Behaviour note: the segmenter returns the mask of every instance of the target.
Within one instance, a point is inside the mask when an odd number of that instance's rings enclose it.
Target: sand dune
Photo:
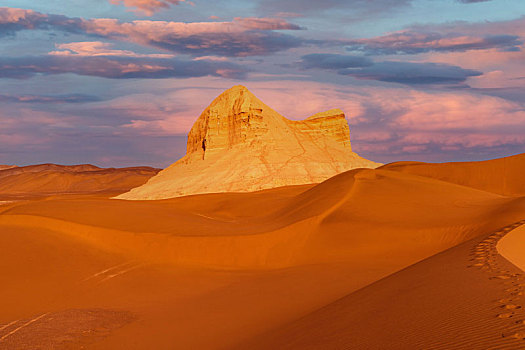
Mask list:
[[[510,229],[525,224],[525,220],[513,225],[496,231],[492,234],[473,239],[423,261],[370,285],[283,327],[259,336],[241,345],[238,349],[470,349],[522,349],[525,345],[525,300],[523,296],[525,291],[523,272],[498,255],[495,249],[495,242]]]
[[[429,163],[407,162],[399,162],[393,163],[383,166],[384,169],[392,170],[434,178],[508,196],[525,196],[525,182],[523,179],[523,169],[525,169],[525,152],[514,156],[479,162],[464,162],[433,164]]]
[[[495,252],[495,243],[507,230],[500,229],[524,219],[525,197],[509,196],[472,187],[384,167],[380,169],[357,169],[338,175],[318,185],[291,186],[256,192],[197,195],[157,201],[129,201],[108,199],[109,195],[93,194],[60,195],[0,205],[0,270],[0,348],[36,348],[39,343],[45,348],[142,349],[163,349],[294,348],[386,348],[432,348],[450,348],[454,344],[485,344],[511,349],[518,341],[521,301],[512,299],[521,292],[518,271]]]
[[[279,196],[277,191],[228,196],[207,195],[160,201],[121,201],[101,199],[71,199],[40,201],[14,206],[4,211],[0,221],[11,224],[39,225],[68,234],[82,235],[83,239],[94,242],[97,246],[146,259],[200,266],[234,268],[280,268],[304,264],[370,259],[377,265],[384,253],[397,254],[400,261],[393,265],[398,268],[450,247],[498,225],[491,217],[503,207],[508,207],[501,215],[502,219],[519,217],[513,210],[523,203],[508,198],[432,179],[384,170],[361,169],[344,173],[306,191],[301,187],[284,188]],[[265,201],[268,210],[262,212],[259,203]],[[190,211],[186,205],[190,199],[195,207]],[[227,216],[220,212],[224,208],[229,208]],[[141,234],[129,235],[128,231]]]
[[[159,170],[147,167],[122,168],[118,169],[112,168],[106,169],[87,164],[81,165],[66,166],[53,164],[42,164],[20,167],[0,168],[0,198],[23,198],[53,195],[64,193],[121,193],[144,183],[151,177],[155,175]]]

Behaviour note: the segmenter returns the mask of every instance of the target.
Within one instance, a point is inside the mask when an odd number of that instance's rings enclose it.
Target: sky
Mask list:
[[[23,165],[41,163],[77,164],[86,163],[107,167],[145,165],[165,168],[185,154],[187,133],[201,112],[224,90],[239,84],[246,86],[265,103],[289,119],[303,119],[318,112],[334,108],[343,109],[349,122],[352,149],[366,158],[383,163],[404,160],[433,162],[483,160],[525,152],[525,0],[159,0],[0,0],[0,164]]]

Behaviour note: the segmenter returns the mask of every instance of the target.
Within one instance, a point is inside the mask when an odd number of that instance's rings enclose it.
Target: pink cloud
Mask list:
[[[484,71],[484,75],[469,78],[468,82],[470,86],[480,88],[525,87],[525,80],[516,80],[515,78],[525,76],[525,66],[523,63],[525,60],[525,45],[521,45],[519,51],[501,51],[493,49],[481,50],[474,52],[462,52],[434,53],[424,54],[414,59],[420,62],[437,62],[447,64],[457,64],[475,69]]]
[[[131,57],[167,58],[172,58],[175,56],[171,54],[140,54],[127,50],[117,50],[111,49],[113,44],[97,41],[92,42],[77,42],[58,44],[55,45],[58,50],[50,52],[49,55],[68,56],[108,56]]]
[[[4,24],[11,23],[18,23],[22,22],[27,19],[36,17],[40,17],[42,18],[47,16],[36,12],[32,10],[28,10],[15,8],[4,7],[6,8],[1,8],[0,15],[0,23]]]
[[[301,28],[282,19],[276,18],[244,18],[236,17],[232,22],[176,22],[140,20],[129,22],[120,22],[119,20],[106,18],[86,20],[83,21],[83,27],[87,32],[101,35],[110,36],[112,35],[129,37],[138,41],[148,41],[157,40],[171,36],[182,38],[200,34],[220,33],[224,34],[231,33],[240,33],[250,31],[255,29],[264,31],[275,30],[297,30]]]
[[[501,51],[516,51],[523,43],[525,36],[525,16],[518,19],[509,21],[475,23],[459,22],[431,25],[415,25],[405,29],[370,38],[366,38],[348,41],[349,49],[363,51],[374,54],[419,54],[429,52],[461,52],[475,50],[484,50],[495,49]]]
[[[169,59],[145,57],[145,58],[113,56],[88,56],[75,54],[67,55],[53,55],[9,58],[0,58],[0,77],[6,77],[23,79],[40,74],[46,75],[70,73],[80,75],[101,77],[115,79],[144,78],[152,79],[181,78],[197,77],[207,75],[220,76],[226,78],[237,78],[244,75],[246,71],[244,67],[228,62],[204,60],[195,61],[191,60]]]
[[[302,28],[285,20],[280,18],[261,18],[251,17],[245,18],[237,17],[233,19],[233,23],[248,30],[297,30]]]
[[[400,31],[369,39],[362,39],[363,45],[368,42],[371,46],[386,47],[393,53],[398,49],[406,54],[412,54],[408,59],[413,62],[430,62],[465,67],[485,72],[481,75],[468,78],[468,84],[473,87],[480,88],[496,88],[525,87],[525,80],[516,78],[525,77],[525,71],[525,15],[517,19],[508,21],[475,23],[457,22],[435,25],[419,25]]]
[[[11,105],[4,105],[0,113],[0,144],[4,150],[10,147],[19,147],[22,149],[32,149],[36,147],[41,150],[47,148],[50,142],[52,142],[53,136],[43,130],[47,130],[51,129],[57,130],[73,128],[78,121],[75,117],[69,116],[61,116],[54,113],[28,108],[14,107]]]
[[[350,48],[354,50],[361,50],[369,53],[378,54],[415,54],[434,51],[446,51],[444,52],[479,50],[493,48],[505,49],[514,48],[521,43],[518,37],[513,35],[469,35],[454,33],[427,32],[408,29],[387,34],[379,37],[355,40],[350,42]]]
[[[178,5],[183,2],[187,2],[193,4],[192,2],[185,0],[109,0],[109,2],[116,5],[123,4],[124,6],[134,8],[136,12],[141,12],[147,15],[151,15],[160,10],[168,8],[172,5]]]
[[[394,121],[400,127],[412,130],[468,130],[472,132],[479,130],[488,130],[504,126],[509,128],[516,127],[525,127],[525,111],[521,104],[495,97],[465,93],[460,94],[447,92],[431,93],[413,91],[396,103],[396,107],[401,109],[401,115]]]
[[[27,29],[47,29],[51,28],[68,32],[91,34],[158,48],[170,51],[191,54],[195,56],[241,56],[264,55],[288,49],[302,45],[303,41],[296,37],[277,32],[274,30],[299,30],[303,28],[280,18],[258,18],[252,17],[244,18],[236,17],[233,21],[211,22],[194,22],[190,23],[182,22],[140,20],[129,22],[122,22],[116,19],[108,18],[83,19],[56,15],[48,15],[29,10],[6,8],[0,8],[0,25],[6,26],[6,32]]]

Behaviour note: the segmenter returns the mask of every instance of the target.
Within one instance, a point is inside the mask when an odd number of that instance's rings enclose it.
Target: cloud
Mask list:
[[[331,54],[315,53],[313,54],[309,54],[301,57],[302,61],[300,63],[300,67],[307,69],[313,68],[332,69],[339,69],[361,67],[365,67],[373,65],[373,61],[367,57],[359,56],[354,56],[335,54]]]
[[[456,66],[444,64],[430,63],[399,62],[393,61],[374,62],[370,59],[366,57],[336,54],[310,54],[302,57],[298,65],[304,69],[326,69],[333,70],[341,75],[351,76],[360,79],[406,84],[410,85],[417,84],[455,84],[464,82],[467,78],[482,75],[482,72],[466,69]]]
[[[504,52],[520,51],[525,41],[525,16],[513,20],[493,22],[465,22],[461,21],[433,24],[413,25],[408,28],[374,37],[346,41],[348,51],[359,51],[373,55],[416,54],[435,52],[439,53],[476,51],[493,49]]]
[[[106,43],[98,41],[92,42],[78,42],[58,44],[54,45],[60,50],[50,52],[51,55],[64,56],[108,56],[131,57],[167,58],[172,58],[175,56],[171,54],[140,54],[127,50],[114,50],[110,48],[114,45],[110,43]]]
[[[304,29],[304,28],[286,21],[286,20],[279,18],[261,18],[251,17],[245,18],[237,17],[233,19],[233,23],[240,25],[240,26],[250,30],[300,30]]]
[[[495,48],[502,50],[519,50],[519,46],[523,43],[521,37],[514,35],[491,35],[483,36],[465,35],[456,33],[450,34],[446,34],[435,32],[423,32],[419,30],[403,30],[382,36],[366,39],[361,39],[349,42],[347,49],[351,51],[361,51],[368,54],[379,55],[408,54],[416,54],[434,51],[440,52],[453,51],[458,51],[481,50]]]
[[[263,13],[293,13],[297,14],[318,13],[337,9],[338,11],[345,8],[345,15],[349,16],[353,19],[357,19],[360,17],[371,17],[391,12],[392,11],[410,5],[413,0],[354,0],[350,1],[346,0],[326,0],[322,1],[314,0],[260,0],[258,10]]]
[[[77,18],[70,18],[60,15],[47,15],[32,10],[4,7],[0,7],[0,36],[11,35],[20,30],[34,30],[39,29],[44,30],[58,28],[64,31],[71,32],[81,32],[81,27],[82,20]]]
[[[109,2],[116,5],[123,4],[124,6],[134,8],[136,12],[140,12],[148,15],[152,15],[156,12],[162,9],[166,9],[173,5],[178,5],[183,2],[186,2],[186,0],[109,0]],[[192,3],[189,0],[188,3]]]
[[[55,95],[5,95],[0,94],[0,102],[33,103],[52,104],[73,103],[77,103],[96,102],[101,100],[99,97],[91,95],[79,94]]]
[[[493,1],[491,0],[455,0],[458,2],[466,4],[475,3],[484,2]]]
[[[440,51],[436,50],[420,53],[411,57],[410,60],[414,62],[433,62],[460,66],[484,72],[483,76],[469,78],[469,86],[480,88],[514,88],[525,87],[524,82],[514,79],[525,75],[525,67],[523,63],[525,59],[525,17],[509,21],[476,23],[455,22],[438,25],[427,25],[414,27],[413,31],[427,31],[449,33],[459,33],[467,37],[485,36],[495,38],[507,36],[519,37],[518,41],[523,42],[519,46],[506,48],[498,45],[487,45],[487,48],[480,47],[472,50]]]
[[[69,55],[48,55],[50,56],[10,57],[0,58],[0,78],[28,78],[38,74],[48,75],[70,73],[80,75],[118,79],[137,78],[148,78],[152,79],[165,78],[187,78],[191,77],[214,76],[229,78],[238,78],[244,75],[246,69],[238,65],[228,62],[203,60],[195,61],[188,61],[176,59],[145,58],[127,57],[95,56]]]
[[[470,77],[482,75],[482,72],[466,69],[456,66],[433,63],[419,63],[405,62],[386,61],[382,62],[378,62],[371,66],[356,70],[350,69],[338,70],[339,74],[352,76],[359,79],[375,80],[389,82],[407,84],[455,84],[463,82]]]
[[[281,19],[259,18],[236,18],[230,22],[201,22],[191,23],[156,21],[144,21],[122,22],[112,19],[95,19],[87,21],[82,25],[87,34],[94,34],[114,39],[128,41],[144,45],[156,47],[171,51],[194,55],[245,56],[266,55],[302,45],[302,40],[293,36],[276,32],[273,30],[298,30],[302,28]]]
[[[299,30],[303,28],[280,18],[235,18],[229,22],[194,22],[190,23],[180,22],[140,20],[129,22],[122,22],[116,19],[100,18],[91,19],[71,18],[63,16],[43,14],[35,11],[9,8],[0,8],[0,35],[12,34],[19,30],[51,29],[91,35],[129,42],[197,56],[215,55],[224,56],[243,56],[266,55],[303,45],[303,41],[296,37],[278,32],[275,30]]]
[[[82,109],[65,109],[60,105],[50,105],[47,111],[40,106],[34,108],[30,105],[22,107],[16,105],[4,104],[0,113],[0,158],[5,162],[21,165],[43,163],[47,162],[67,164],[90,163],[107,166],[131,166],[149,164],[155,164],[161,166],[167,166],[180,155],[178,150],[185,149],[186,136],[170,135],[159,135],[151,136],[143,135],[140,131],[130,128],[124,128],[122,124],[127,124],[129,116],[125,115],[121,116],[113,115],[106,110],[87,109],[83,104]],[[77,113],[86,109],[85,115]],[[165,151],[172,148],[172,152]]]

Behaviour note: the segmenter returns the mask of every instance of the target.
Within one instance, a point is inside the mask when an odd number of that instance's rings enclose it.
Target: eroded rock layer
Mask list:
[[[202,113],[189,132],[186,156],[152,178],[145,184],[116,198],[133,200],[150,199],[161,199],[203,193],[256,191],[280,186],[319,183],[339,173],[355,168],[374,168],[381,165],[365,159],[352,152],[348,125],[343,112],[337,109],[318,114],[301,121],[288,120],[262,102],[243,86],[235,86],[221,94]]]

